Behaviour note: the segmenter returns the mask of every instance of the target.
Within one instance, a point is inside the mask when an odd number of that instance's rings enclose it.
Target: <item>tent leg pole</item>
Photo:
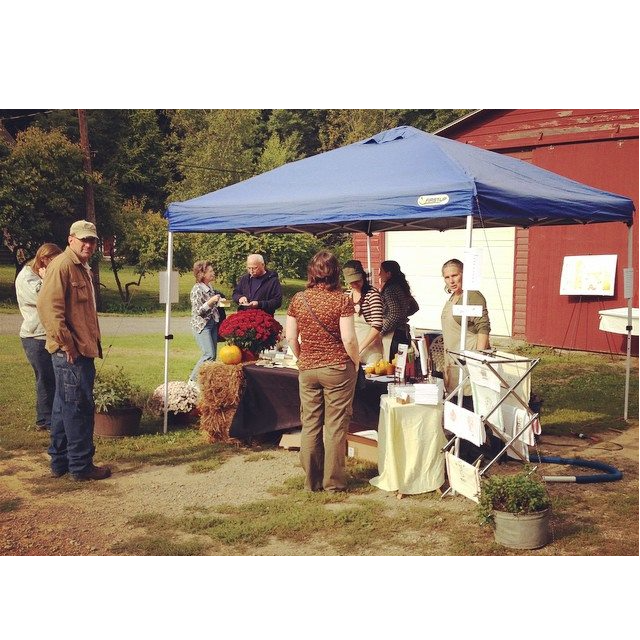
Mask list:
[[[168,236],[167,261],[167,275],[166,296],[167,294],[165,313],[165,335],[164,362],[164,404],[163,427],[163,433],[166,434],[168,430],[168,382],[169,342],[172,337],[170,334],[171,308],[171,277],[173,266],[173,233],[169,231]]]
[[[460,351],[463,352],[466,348],[466,338],[467,318],[465,310],[468,303],[468,291],[464,284],[463,279],[463,300],[462,298],[463,311],[461,322]],[[468,215],[466,219],[466,248],[472,248],[473,215]],[[464,388],[462,385],[459,390],[457,402],[458,406],[463,406]],[[456,438],[454,453],[457,458],[459,455],[459,438]],[[459,369],[459,385],[462,383],[464,375],[462,368]]]
[[[375,286],[374,278],[374,274],[372,273],[371,262],[371,233],[368,231],[366,235],[367,239],[367,271],[369,275],[371,284],[373,286]],[[370,222],[369,225],[370,228]]]
[[[633,289],[634,278],[633,277],[633,225],[628,225],[628,268],[632,273],[630,290],[625,292],[627,295],[627,341],[626,364],[625,387],[624,412],[624,420],[627,421],[628,417],[629,394],[630,386],[630,373],[631,351],[632,319]]]

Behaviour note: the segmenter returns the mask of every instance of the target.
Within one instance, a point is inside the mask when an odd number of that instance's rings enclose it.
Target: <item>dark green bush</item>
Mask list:
[[[493,510],[516,514],[528,514],[546,510],[550,505],[550,500],[544,482],[535,477],[527,465],[522,472],[512,475],[493,475],[483,481],[478,508],[481,522],[485,524],[493,523]]]

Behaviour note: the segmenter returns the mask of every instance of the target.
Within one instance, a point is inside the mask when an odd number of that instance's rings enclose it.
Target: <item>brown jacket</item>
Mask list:
[[[99,325],[89,273],[71,248],[67,247],[63,253],[52,260],[47,269],[43,284],[37,299],[37,308],[40,319],[46,330],[46,348],[51,354],[60,349],[67,351],[72,344],[82,356],[93,358],[102,356]]]

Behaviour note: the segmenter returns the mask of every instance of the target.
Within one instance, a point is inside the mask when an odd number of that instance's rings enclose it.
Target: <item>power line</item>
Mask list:
[[[195,165],[186,163],[177,163],[178,166],[200,169],[212,171],[230,173],[244,175],[254,175],[252,172],[227,168],[220,168],[208,167],[199,165]]]
[[[28,118],[42,114],[53,113],[54,110],[45,110],[41,111],[38,111],[34,113],[16,116],[0,117],[0,121],[6,121],[20,119]]]

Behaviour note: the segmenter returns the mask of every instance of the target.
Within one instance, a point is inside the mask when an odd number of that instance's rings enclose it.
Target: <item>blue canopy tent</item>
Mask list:
[[[291,163],[200,197],[170,204],[165,214],[169,224],[168,275],[172,268],[172,234],[178,232],[294,233],[364,232],[369,236],[376,231],[467,229],[468,247],[473,226],[484,227],[583,224],[619,221],[631,228],[634,209],[633,200],[587,186],[513,158],[430,134],[407,125],[382,132],[368,139]],[[167,302],[165,335],[169,336],[170,306]],[[165,360],[165,384],[167,380],[168,343]]]

